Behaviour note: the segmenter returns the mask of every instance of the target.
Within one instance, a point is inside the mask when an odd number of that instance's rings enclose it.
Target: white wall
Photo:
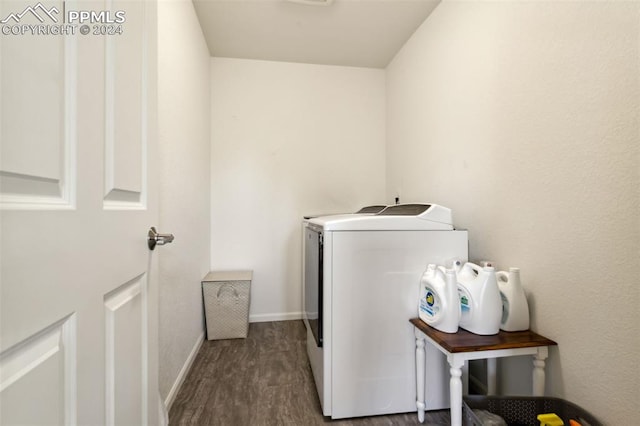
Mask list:
[[[213,58],[211,72],[212,113],[211,117],[212,133],[211,227],[212,233],[211,264],[213,269],[250,269],[254,271],[252,287],[251,321],[301,318],[301,221],[304,214],[352,212],[364,205],[383,201],[385,180],[385,79],[383,70],[248,60]]]
[[[160,181],[160,232],[172,232],[176,241],[158,250],[159,261],[160,311],[160,371],[159,384],[162,398],[171,403],[190,358],[191,353],[203,337],[203,313],[200,281],[209,270],[210,250],[210,209],[209,194],[210,172],[210,115],[209,76],[210,58],[191,0],[167,0],[159,2],[159,97]]]
[[[640,4],[636,2],[443,2],[407,43],[387,69],[387,199],[399,194],[403,201],[428,200],[452,207],[456,226],[470,230],[470,256],[497,261],[500,268],[519,265],[532,309],[532,329],[558,342],[558,348],[552,350],[547,368],[547,392],[575,401],[612,426],[638,423],[638,404],[640,336],[639,284],[640,256],[640,151],[640,59],[639,54]],[[503,391],[528,393],[530,360],[507,363]]]

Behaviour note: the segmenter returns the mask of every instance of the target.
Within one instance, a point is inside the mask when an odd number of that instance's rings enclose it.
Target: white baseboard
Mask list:
[[[297,320],[302,319],[302,312],[290,312],[286,313],[282,313],[262,314],[250,315],[249,322],[253,323],[256,322],[284,321],[291,320]]]
[[[165,400],[165,405],[167,414],[169,412],[174,401],[186,377],[186,376],[190,369],[201,346],[203,344],[205,336],[205,332],[203,332],[198,338],[188,357],[180,371],[172,387]]]

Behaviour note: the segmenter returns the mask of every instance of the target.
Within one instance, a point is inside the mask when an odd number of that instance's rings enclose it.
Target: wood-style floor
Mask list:
[[[195,425],[222,425],[226,426],[277,425],[307,426],[329,424],[338,426],[357,425],[419,425],[416,413],[412,413],[341,420],[332,420],[323,416],[306,352],[306,329],[300,320],[250,324],[249,338],[243,339],[208,341],[204,342],[172,406],[170,413],[170,426]],[[449,425],[449,415],[447,410],[427,413],[424,425]]]

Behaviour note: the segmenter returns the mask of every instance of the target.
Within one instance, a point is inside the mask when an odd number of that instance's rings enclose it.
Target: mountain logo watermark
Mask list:
[[[60,13],[58,9],[55,6],[48,9],[40,2],[33,6],[29,6],[25,8],[22,12],[18,13],[11,13],[4,19],[0,20],[0,24],[6,24],[13,20],[15,23],[19,23],[25,15],[32,15],[41,23],[45,22],[43,15],[49,18],[54,23],[58,23],[58,19],[54,16]]]

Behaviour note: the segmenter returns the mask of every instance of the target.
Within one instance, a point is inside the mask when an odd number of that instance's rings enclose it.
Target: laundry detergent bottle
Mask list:
[[[454,269],[446,269],[441,266],[437,266],[433,264],[429,264],[421,279],[420,288],[419,317],[427,324],[434,328],[446,333],[457,333],[461,310],[457,288],[456,274]]]
[[[528,304],[525,293],[520,280],[520,272],[519,268],[511,267],[508,273],[504,271],[497,272],[496,276],[502,299],[502,316],[500,328],[505,331],[521,331],[529,329],[529,311]]]
[[[493,335],[499,333],[502,314],[502,301],[497,282],[495,269],[489,266],[481,267],[467,261],[459,271],[457,275],[459,301],[461,308],[460,327],[472,333],[482,335]]]

